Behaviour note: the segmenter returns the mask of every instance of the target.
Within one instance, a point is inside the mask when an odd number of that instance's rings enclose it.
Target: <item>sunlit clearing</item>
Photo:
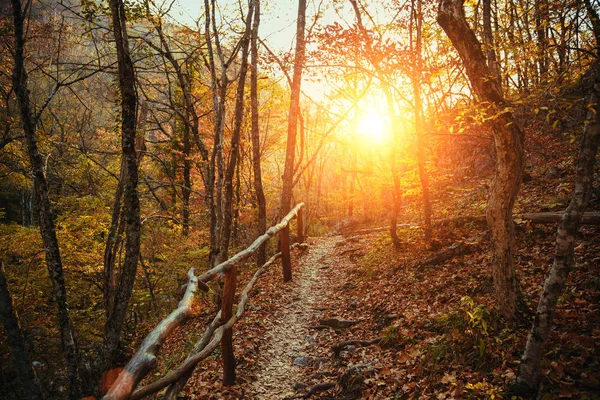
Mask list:
[[[387,136],[388,127],[387,125],[386,118],[374,110],[369,110],[367,113],[362,115],[358,122],[357,133],[365,139],[371,141],[378,143],[382,143]]]

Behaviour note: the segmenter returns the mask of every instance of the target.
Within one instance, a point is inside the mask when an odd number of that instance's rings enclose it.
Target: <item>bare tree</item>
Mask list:
[[[258,38],[258,30],[260,22],[260,0],[255,0],[254,21],[253,21],[251,41],[251,61],[250,65],[251,73],[250,89],[251,103],[251,130],[252,152],[253,178],[253,183],[256,197],[258,213],[257,218],[257,232],[260,234],[266,230],[266,201],[262,183],[261,158],[260,135],[258,100],[258,48],[257,44]],[[257,253],[256,259],[257,266],[262,266],[266,261],[266,244],[263,244]]]
[[[411,0],[411,7],[412,11],[410,36],[411,35],[410,45],[413,52],[413,71],[411,78],[413,87],[414,101],[415,130],[417,141],[417,165],[421,184],[422,200],[424,223],[423,225],[425,242],[430,246],[432,242],[432,229],[431,216],[432,212],[429,191],[429,178],[426,166],[426,158],[427,160],[425,137],[423,130],[423,112],[421,92],[421,79],[423,67],[422,52],[422,25],[423,21],[422,8],[422,0]],[[415,26],[415,38],[414,49],[412,37],[413,33],[412,29],[413,21]]]
[[[539,378],[544,346],[552,327],[553,317],[558,299],[564,290],[568,276],[574,261],[574,242],[584,213],[588,206],[592,193],[592,185],[597,152],[600,138],[600,20],[597,12],[588,0],[586,4],[597,42],[597,59],[594,66],[594,82],[591,89],[588,104],[583,136],[575,167],[574,188],[570,204],[565,211],[557,230],[554,259],[552,268],[546,280],[538,305],[533,325],[530,332],[519,369],[517,382],[525,386],[525,389],[536,390],[539,383]]]
[[[283,185],[280,206],[280,215],[283,216],[290,212],[291,204],[294,173],[297,130],[300,111],[300,93],[302,76],[305,58],[305,48],[306,0],[299,0],[298,5],[298,14],[296,32],[296,41],[293,76],[291,88],[291,95],[288,119],[286,154],[283,178]],[[289,244],[289,226],[286,226],[281,232],[279,237],[282,255],[283,277],[286,282],[292,280],[292,274]]]
[[[224,260],[228,258],[229,244],[231,236],[233,217],[232,211],[234,179],[238,158],[242,127],[244,107],[245,82],[247,73],[249,45],[251,33],[251,27],[254,8],[254,2],[250,2],[246,18],[245,31],[241,43],[241,52],[240,75],[238,80],[234,116],[234,127],[231,140],[229,160],[224,180],[223,207],[223,218],[220,241],[219,258]],[[232,329],[225,329],[221,345],[224,372],[223,381],[225,385],[233,385],[235,381],[235,357],[233,352]],[[221,313],[223,319],[227,320],[232,317],[237,277],[237,267],[235,267],[225,273]]]

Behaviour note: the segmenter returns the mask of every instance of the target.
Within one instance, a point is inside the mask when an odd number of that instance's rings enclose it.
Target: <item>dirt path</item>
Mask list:
[[[294,385],[299,383],[299,368],[318,361],[311,357],[315,332],[308,329],[308,323],[312,318],[313,314],[318,313],[322,305],[318,300],[325,298],[327,293],[331,288],[320,279],[322,274],[326,274],[328,267],[332,267],[332,261],[330,256],[334,251],[335,245],[341,240],[341,236],[328,236],[311,241],[308,252],[299,259],[294,271],[294,277],[288,291],[281,300],[283,305],[270,317],[266,317],[264,323],[268,332],[260,352],[260,357],[256,362],[262,367],[257,373],[257,379],[249,385],[249,398],[272,399],[281,399],[294,394]]]

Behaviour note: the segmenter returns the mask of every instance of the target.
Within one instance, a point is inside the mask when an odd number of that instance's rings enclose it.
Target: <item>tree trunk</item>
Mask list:
[[[102,355],[99,360],[98,372],[102,372],[110,367],[115,358],[120,341],[120,337],[135,279],[140,252],[140,207],[137,189],[138,181],[138,162],[135,145],[136,141],[136,125],[137,95],[135,89],[135,80],[133,64],[129,51],[126,23],[125,10],[122,0],[111,0],[110,4],[118,63],[119,85],[121,96],[121,133],[122,155],[125,170],[123,193],[124,232],[126,236],[125,243],[125,256],[115,292],[111,311],[105,325],[103,351]]]
[[[536,390],[539,382],[540,363],[544,354],[543,349],[552,328],[553,317],[558,299],[564,290],[568,276],[574,261],[574,242],[583,214],[588,206],[592,191],[592,186],[596,156],[600,139],[600,120],[597,115],[600,111],[600,62],[596,62],[595,69],[595,82],[591,90],[583,137],[575,168],[574,188],[571,201],[564,214],[557,231],[554,260],[552,268],[547,278],[539,301],[533,326],[530,332],[521,362],[517,381],[530,389]],[[596,32],[598,44],[598,54],[600,57],[600,23],[597,12],[591,7],[590,3],[586,1],[589,15]]]
[[[186,124],[183,131],[183,177],[182,200],[183,204],[182,221],[183,226],[182,233],[183,236],[188,236],[189,232],[190,218],[190,205],[191,187],[192,183],[191,178],[191,151],[190,132],[188,126]]]
[[[429,177],[426,168],[426,158],[427,160],[425,138],[423,130],[423,114],[421,94],[422,56],[422,0],[416,0],[416,10],[413,0],[412,4],[416,25],[416,41],[414,59],[415,70],[412,76],[414,99],[415,128],[417,140],[417,158],[418,170],[421,184],[423,212],[424,222],[423,226],[424,230],[424,238],[427,245],[430,246],[432,241],[432,229],[431,216],[432,212],[429,191]]]
[[[543,83],[542,78],[548,71],[548,53],[547,33],[549,21],[548,18],[548,5],[547,0],[535,0],[534,6],[535,20],[535,28],[537,39],[537,46],[538,52],[537,57],[539,73],[538,75],[540,78],[539,83]]]
[[[304,218],[302,209],[300,209],[297,216],[297,242],[299,243],[303,243],[304,241]]]
[[[398,169],[396,159],[396,152],[400,138],[399,128],[401,124],[397,122],[397,117],[391,88],[380,65],[381,61],[372,57],[372,39],[370,34],[363,25],[361,13],[358,4],[356,0],[350,0],[356,19],[359,28],[366,47],[368,60],[375,69],[386,99],[387,108],[391,123],[392,137],[392,145],[390,148],[390,170],[392,177],[394,190],[393,195],[393,208],[391,213],[389,230],[392,241],[395,248],[400,248],[401,242],[397,234],[397,220],[399,211],[401,206],[402,194]]]
[[[8,288],[2,259],[0,259],[0,319],[2,323],[7,341],[12,353],[13,365],[21,384],[23,398],[32,399],[43,399],[40,385],[30,360],[20,326],[18,316],[13,306],[12,297]]]
[[[210,212],[210,247],[209,262],[212,267],[225,259],[219,253],[221,247],[219,242],[221,233],[223,218],[222,197],[224,176],[223,145],[223,140],[225,124],[225,104],[228,84],[227,67],[220,44],[219,35],[216,24],[215,9],[216,9],[215,0],[204,0],[206,17],[205,24],[205,35],[211,79],[211,88],[213,105],[214,125],[214,143],[208,170],[207,196]],[[215,49],[219,59],[220,67],[220,77],[217,77],[217,69],[215,57]]]
[[[487,65],[498,84],[498,88],[502,95],[502,90],[500,68],[496,55],[491,19],[491,0],[483,0],[483,35],[485,51],[487,61]]]
[[[259,235],[266,231],[267,222],[266,217],[266,201],[262,181],[261,159],[260,136],[258,106],[258,48],[257,44],[258,38],[258,32],[260,21],[260,0],[255,0],[255,6],[251,40],[251,61],[250,65],[251,75],[251,85],[250,89],[251,103],[251,132],[252,148],[253,182],[257,203],[258,212],[257,219],[257,231]],[[257,266],[260,267],[266,262],[266,243],[264,243],[257,252],[256,261]]]
[[[487,220],[492,236],[492,268],[495,294],[502,314],[510,321],[516,318],[520,299],[517,276],[515,272],[514,257],[515,240],[512,213],[513,206],[520,187],[523,167],[523,133],[513,116],[508,105],[502,95],[499,84],[486,64],[486,60],[478,40],[466,21],[463,6],[464,0],[441,0],[437,19],[459,53],[474,91],[478,98],[493,105],[487,124],[491,129],[494,135],[497,162],[494,183],[489,195],[486,213]]]
[[[298,5],[298,14],[296,32],[296,42],[294,62],[294,66],[288,122],[286,153],[281,200],[280,216],[286,215],[290,211],[293,185],[293,178],[296,141],[298,120],[300,112],[300,94],[302,75],[305,57],[305,36],[306,14],[306,0],[299,0]],[[289,225],[280,232],[280,244],[282,256],[283,278],[285,282],[291,281],[292,277],[292,272],[289,245]]]
[[[105,315],[108,318],[113,306],[115,278],[115,268],[116,254],[120,244],[124,226],[123,222],[122,205],[123,184],[125,177],[125,164],[123,159],[121,163],[119,178],[115,192],[112,209],[111,224],[109,229],[104,252],[103,281],[103,288]]]
[[[33,112],[28,85],[28,78],[25,66],[24,49],[25,45],[24,28],[24,18],[20,0],[11,0],[13,16],[15,45],[14,52],[13,86],[17,99],[24,134],[33,174],[34,190],[40,232],[45,252],[46,263],[53,288],[53,292],[57,307],[58,325],[61,336],[61,343],[68,370],[69,390],[69,398],[74,399],[79,398],[82,392],[82,376],[87,372],[80,369],[80,356],[72,321],[69,315],[67,297],[62,263],[49,196],[47,183],[44,171],[44,162],[37,146],[36,131],[36,117]]]
[[[249,5],[244,35],[241,44],[241,55],[240,74],[237,88],[234,118],[234,127],[231,141],[229,161],[224,181],[223,208],[223,221],[221,227],[221,232],[219,254],[219,259],[223,261],[227,259],[233,219],[232,209],[234,177],[236,169],[243,120],[244,104],[245,83],[248,65],[248,55],[251,32],[251,27],[254,5],[252,1]],[[225,329],[221,345],[224,372],[223,385],[235,385],[235,359],[232,342],[232,329]],[[222,301],[221,313],[226,321],[232,316],[232,309],[236,287],[237,267],[225,272],[225,281]]]

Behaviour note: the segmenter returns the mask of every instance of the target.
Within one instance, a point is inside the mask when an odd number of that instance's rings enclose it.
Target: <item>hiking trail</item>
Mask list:
[[[312,356],[315,349],[315,330],[309,328],[309,324],[316,314],[321,315],[326,308],[321,302],[332,289],[323,278],[334,265],[332,257],[337,244],[343,240],[340,236],[327,236],[316,239],[309,239],[309,249],[297,258],[292,281],[280,302],[281,306],[270,315],[265,317],[264,323],[267,331],[257,362],[261,366],[256,372],[256,380],[249,384],[248,398],[281,399],[295,394],[294,385],[300,384],[300,369],[310,364],[321,362],[320,358]]]

